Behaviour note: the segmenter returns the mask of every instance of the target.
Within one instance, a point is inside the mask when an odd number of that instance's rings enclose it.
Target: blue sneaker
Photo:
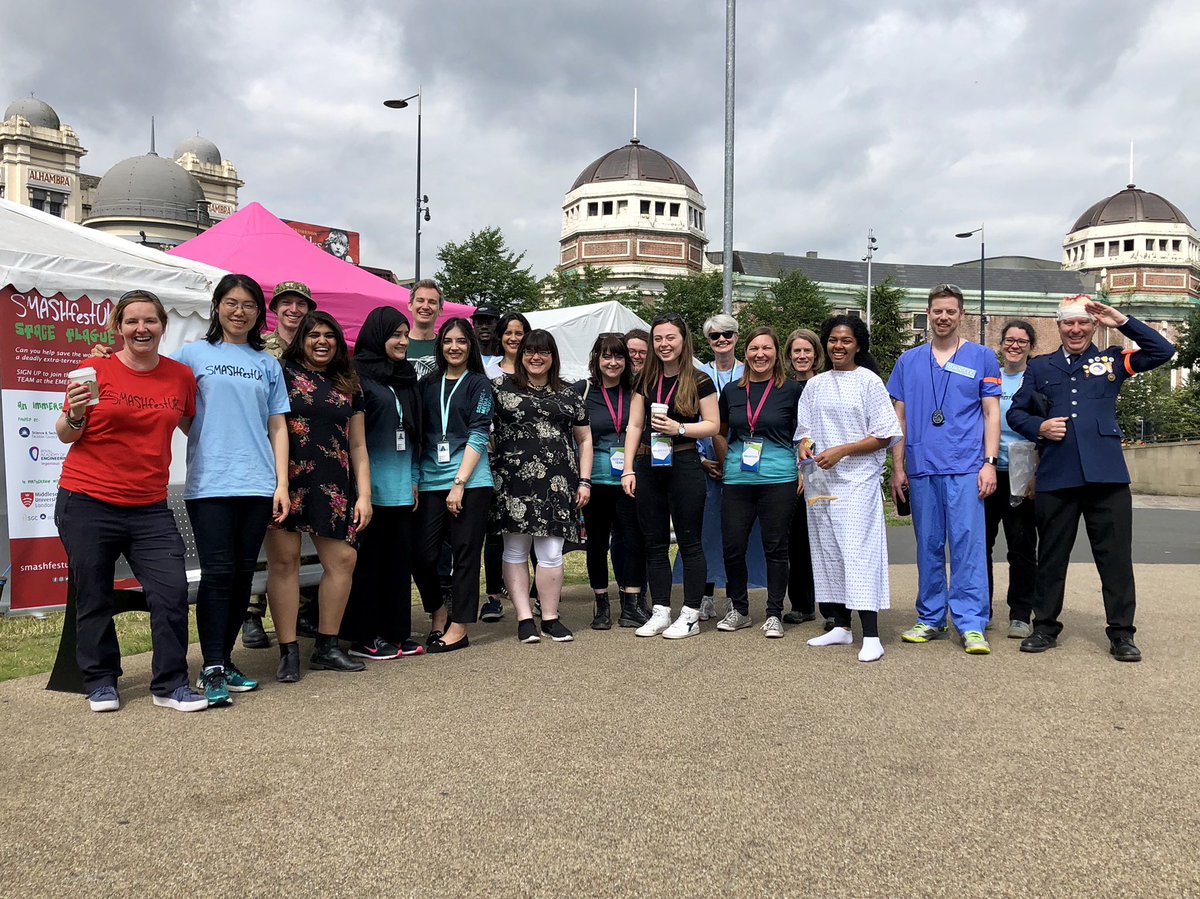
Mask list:
[[[258,685],[258,681],[246,676],[234,665],[228,661],[225,666],[225,681],[228,692],[249,692],[257,689]]]
[[[197,685],[198,689],[203,691],[209,706],[215,706],[231,704],[225,669],[221,667],[213,667],[203,671]]]
[[[88,697],[89,705],[92,712],[106,712],[117,711],[120,706],[119,694],[114,686],[103,686],[92,691]]]
[[[186,683],[181,685],[168,696],[152,695],[153,702],[155,706],[172,708],[182,712],[195,712],[209,708],[209,701],[205,696],[194,691]]]

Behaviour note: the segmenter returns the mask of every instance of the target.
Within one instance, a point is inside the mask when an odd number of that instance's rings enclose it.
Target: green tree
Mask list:
[[[1184,369],[1195,369],[1200,361],[1200,306],[1194,306],[1191,310],[1188,320],[1181,326],[1177,346],[1177,356],[1174,364]]]
[[[870,326],[871,352],[879,364],[881,377],[886,381],[900,355],[913,344],[909,321],[902,311],[902,304],[905,294],[904,290],[896,285],[894,276],[889,276],[883,281],[871,287],[871,322]],[[864,311],[866,307],[866,287],[856,293]]]
[[[529,266],[521,267],[526,253],[517,253],[508,248],[500,227],[487,227],[472,234],[461,243],[448,242],[439,249],[437,256],[443,267],[434,277],[447,300],[474,305],[492,305],[502,312],[531,310],[537,308],[539,301],[538,285]]]
[[[703,335],[703,322],[709,317],[721,311],[723,293],[722,274],[719,270],[706,274],[693,274],[665,281],[664,293],[655,306],[642,302],[631,308],[647,321],[652,321],[658,315],[669,312],[680,313],[693,337],[695,355],[702,361],[710,361],[713,353]]]
[[[601,302],[610,298],[601,290],[611,274],[611,269],[607,267],[594,267],[586,263],[581,271],[553,272],[542,279],[539,285],[543,308],[561,308],[581,306]]]
[[[768,288],[759,290],[751,301],[742,307],[738,315],[740,329],[744,335],[758,327],[772,326],[782,342],[796,328],[804,327],[819,331],[821,323],[831,314],[831,307],[817,283],[808,278],[803,272],[798,269],[783,275]]]

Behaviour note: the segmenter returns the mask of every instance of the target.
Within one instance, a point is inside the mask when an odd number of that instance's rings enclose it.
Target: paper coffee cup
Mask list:
[[[651,415],[662,415],[664,416],[668,414],[668,405],[664,403],[656,403],[651,403]]]
[[[100,401],[96,370],[91,367],[84,367],[72,371],[67,374],[68,381],[71,385],[84,384],[88,386],[91,397],[86,405],[91,406],[97,405]]]

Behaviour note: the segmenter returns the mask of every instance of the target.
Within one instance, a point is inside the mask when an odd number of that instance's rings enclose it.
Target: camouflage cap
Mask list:
[[[317,305],[313,299],[309,287],[301,281],[284,281],[277,284],[273,292],[269,307],[273,312],[280,297],[289,293],[296,294],[303,297],[308,303],[311,311],[317,309]]]

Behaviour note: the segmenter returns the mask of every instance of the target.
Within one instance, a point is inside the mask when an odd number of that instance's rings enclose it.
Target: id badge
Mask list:
[[[673,446],[672,439],[668,436],[654,433],[651,437],[651,467],[670,467],[673,463]]]
[[[395,434],[395,448],[396,452],[405,452],[407,447],[406,434],[402,426],[396,429]]]
[[[743,445],[743,449],[741,457],[741,471],[748,472],[758,473],[763,445],[763,440],[746,440]]]
[[[610,454],[610,474],[614,477],[620,478],[624,473],[625,454],[623,450],[612,450]]]
[[[444,439],[437,442],[436,447],[436,456],[438,464],[448,464],[451,460],[450,445],[448,441]]]

